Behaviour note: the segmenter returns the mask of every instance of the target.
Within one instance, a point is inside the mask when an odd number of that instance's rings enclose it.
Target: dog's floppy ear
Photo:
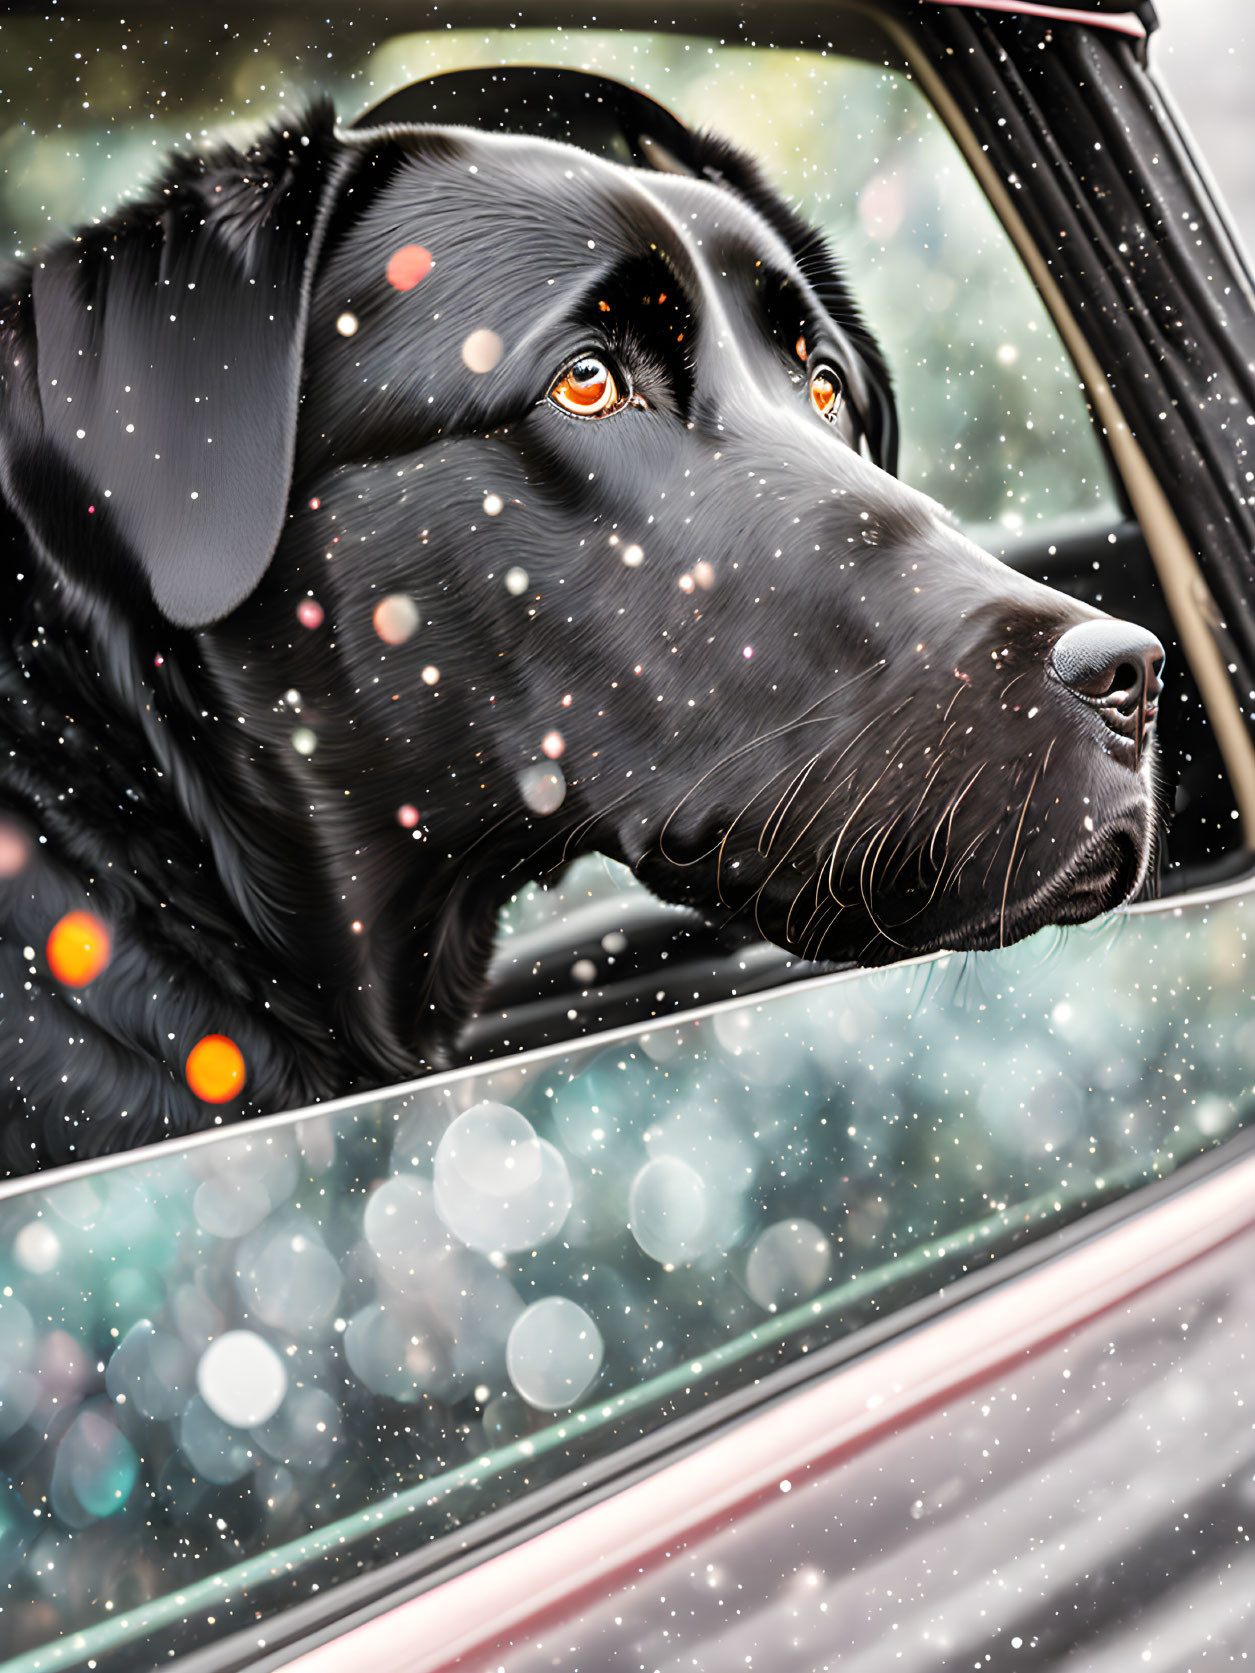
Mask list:
[[[114,565],[138,565],[164,618],[181,627],[202,627],[222,618],[251,593],[267,568],[284,520],[291,478],[309,291],[322,233],[342,165],[331,107],[320,104],[298,120],[277,123],[247,153],[225,146],[202,158],[177,158],[164,180],[141,201],[36,257],[0,314],[0,483],[39,547],[64,572],[93,585]]]

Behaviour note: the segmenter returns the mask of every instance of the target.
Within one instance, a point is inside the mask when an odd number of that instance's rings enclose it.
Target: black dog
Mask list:
[[[50,249],[8,282],[0,316],[0,485],[8,547],[0,657],[0,1072],[10,1167],[71,1158],[412,1076],[439,1062],[481,984],[498,906],[522,878],[594,848],[621,859],[661,896],[738,916],[806,957],[876,963],[939,947],[989,947],[1117,905],[1145,883],[1155,828],[1149,740],[1162,653],[1154,639],[1009,571],[958,533],[937,506],[892,477],[892,405],[883,361],[826,249],[735,151],[671,125],[665,146],[638,134],[630,168],[539,138],[395,125],[344,135],[320,108],[255,145],[178,161],[148,199]],[[231,1040],[199,1075],[188,1059],[205,1036]]]

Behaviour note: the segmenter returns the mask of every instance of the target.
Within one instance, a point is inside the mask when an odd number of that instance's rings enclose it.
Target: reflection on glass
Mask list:
[[[446,1077],[330,1111],[258,1125],[0,1198],[0,1570],[7,1638],[24,1673],[163,1633],[160,1644],[197,1644],[235,1620],[227,1600],[244,1587],[258,1618],[400,1551],[413,1550],[596,1463],[677,1415],[843,1335],[1220,1142],[1251,1116],[1255,1030],[1248,994],[1245,898],[1040,936],[1008,952],[820,981],[681,1021]]]

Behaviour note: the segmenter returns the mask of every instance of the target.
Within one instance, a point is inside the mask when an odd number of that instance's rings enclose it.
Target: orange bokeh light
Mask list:
[[[204,1102],[221,1103],[231,1100],[242,1091],[247,1076],[243,1055],[232,1040],[220,1034],[212,1034],[202,1038],[191,1050],[185,1066],[185,1075],[191,1091]]]
[[[108,930],[101,920],[89,912],[79,910],[68,913],[57,922],[49,935],[46,946],[48,964],[55,978],[65,986],[78,987],[87,985],[101,973],[109,961],[111,950],[111,938]]]
[[[386,270],[387,281],[397,290],[406,291],[414,288],[427,274],[434,264],[430,251],[419,245],[408,245],[396,251],[389,260]]]

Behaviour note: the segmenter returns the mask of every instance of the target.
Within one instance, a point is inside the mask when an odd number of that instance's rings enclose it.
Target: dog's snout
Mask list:
[[[1067,688],[1096,709],[1111,731],[1133,743],[1134,765],[1140,762],[1145,733],[1156,714],[1156,702],[1161,692],[1165,655],[1162,645],[1152,633],[1126,621],[1104,618],[1085,622],[1066,631],[1056,643],[1050,656],[1052,671]]]

